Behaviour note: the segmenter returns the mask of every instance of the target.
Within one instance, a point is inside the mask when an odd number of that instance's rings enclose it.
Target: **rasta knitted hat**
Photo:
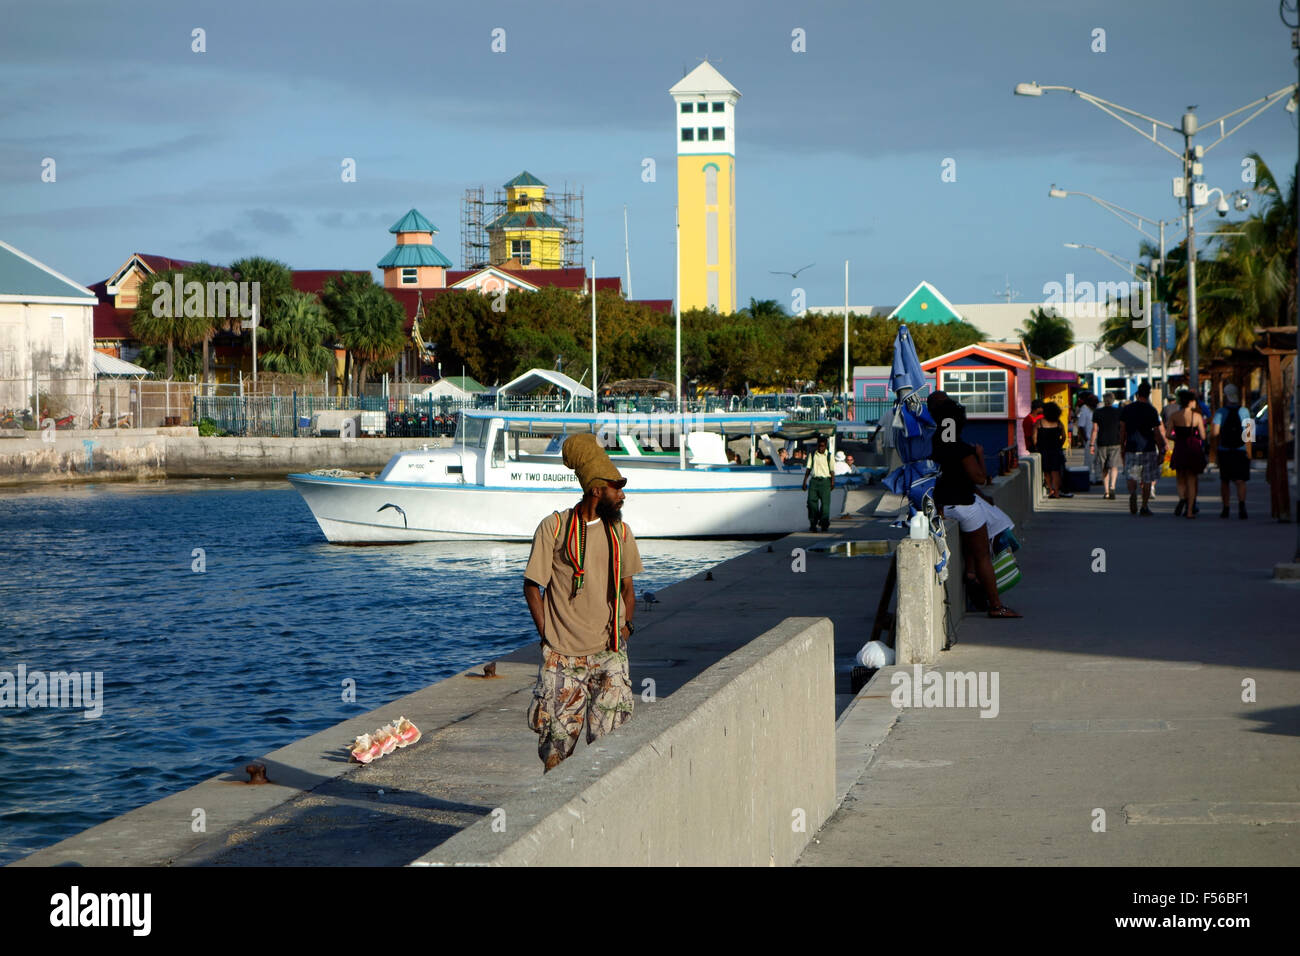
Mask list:
[[[562,446],[562,455],[565,466],[575,471],[584,494],[591,488],[606,485],[621,489],[627,481],[616,468],[595,434],[588,432],[574,435],[567,439]]]

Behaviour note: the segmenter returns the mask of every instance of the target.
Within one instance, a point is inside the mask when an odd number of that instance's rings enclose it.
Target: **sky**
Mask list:
[[[668,88],[705,57],[743,94],[735,113],[738,297],[824,305],[843,303],[846,258],[853,305],[896,305],[924,278],[955,303],[1004,301],[1008,281],[1016,302],[1041,303],[1048,283],[1122,281],[1118,268],[1074,241],[1136,259],[1140,234],[1085,198],[1049,199],[1050,185],[1094,194],[1157,220],[1179,215],[1170,185],[1180,161],[1072,94],[1013,96],[1017,81],[1074,87],[1175,125],[1192,104],[1203,124],[1296,81],[1291,40],[1272,0],[1070,0],[791,3],[783,2],[408,2],[124,0],[116,3],[46,1],[6,5],[0,41],[0,238],[85,285],[106,278],[135,251],[223,263],[257,253],[301,268],[372,268],[393,244],[387,228],[414,206],[440,228],[434,244],[460,267],[460,199],[469,185],[493,189],[525,169],[554,187],[584,190],[586,254],[601,275],[624,275],[624,206],[627,210],[634,298],[672,298],[674,293],[675,115]],[[1242,158],[1257,151],[1284,181],[1297,158],[1297,118],[1278,104],[1205,154],[1205,178],[1225,191],[1244,188]],[[356,160],[356,182],[343,182],[343,160]],[[796,281],[772,273],[812,264]],[[655,160],[654,182],[643,181],[644,159]],[[193,30],[204,30],[205,51],[194,52]]]

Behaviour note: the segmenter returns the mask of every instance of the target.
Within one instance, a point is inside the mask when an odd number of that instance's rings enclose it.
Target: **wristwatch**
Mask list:
[[[634,633],[634,626],[632,620],[625,620],[624,624],[627,628],[629,632],[629,636]]]

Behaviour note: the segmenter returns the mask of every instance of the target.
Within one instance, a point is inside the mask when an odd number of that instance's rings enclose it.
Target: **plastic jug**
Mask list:
[[[924,513],[918,512],[912,516],[909,522],[909,537],[912,539],[924,539],[930,536],[930,532],[929,523]]]

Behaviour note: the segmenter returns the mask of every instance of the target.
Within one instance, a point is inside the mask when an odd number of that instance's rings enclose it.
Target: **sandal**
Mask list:
[[[988,617],[993,618],[1022,618],[1022,615],[1009,608],[1004,605],[998,605],[997,607],[991,608],[988,612]]]

